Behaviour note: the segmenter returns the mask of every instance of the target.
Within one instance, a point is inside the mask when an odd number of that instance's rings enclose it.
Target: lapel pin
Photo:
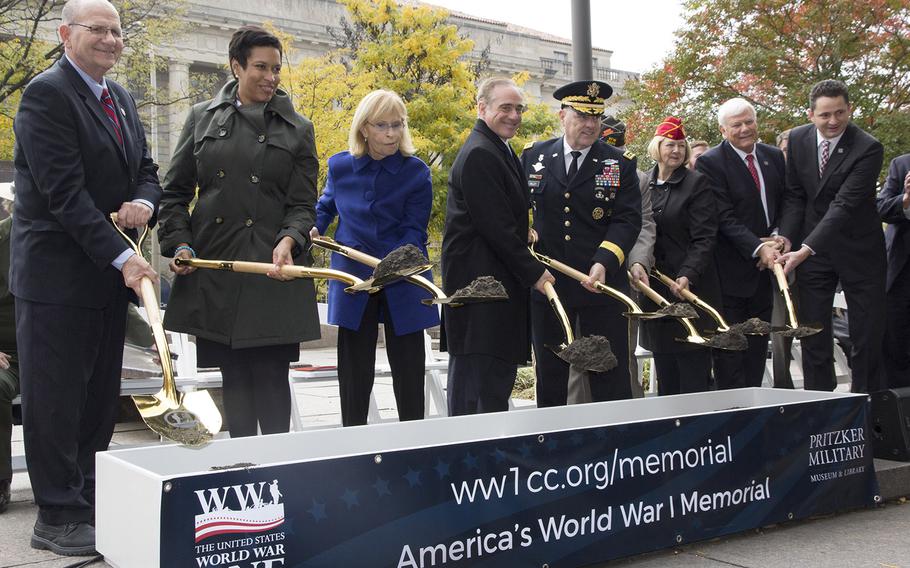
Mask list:
[[[838,153],[842,154],[843,152],[843,148],[838,148],[837,151]]]
[[[762,165],[769,166],[769,162],[767,161],[763,161],[762,163],[764,164]]]
[[[552,157],[557,157],[558,155],[558,153],[554,153],[553,155],[552,153]]]
[[[122,108],[121,107],[120,111],[122,115],[122,116],[126,117],[126,114],[124,109]]]

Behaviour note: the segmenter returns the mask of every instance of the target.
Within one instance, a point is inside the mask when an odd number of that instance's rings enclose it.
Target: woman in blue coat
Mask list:
[[[340,243],[379,258],[406,244],[415,245],[426,255],[427,227],[432,205],[432,188],[430,171],[426,164],[416,157],[407,125],[406,107],[398,94],[378,89],[366,95],[356,109],[349,135],[349,150],[332,156],[328,162],[328,179],[317,205],[317,219],[310,236],[323,235],[336,216],[339,222],[334,237]],[[422,419],[424,414],[424,329],[439,325],[437,307],[424,305],[419,301],[430,296],[426,291],[406,282],[398,282],[375,294],[345,294],[341,282],[329,281],[329,322],[339,327],[337,356],[343,426],[366,424],[370,394],[374,383],[375,352],[379,322],[384,323],[386,345],[400,421]],[[372,273],[372,268],[336,253],[332,255],[331,267],[367,279]],[[423,276],[432,279],[429,270]]]

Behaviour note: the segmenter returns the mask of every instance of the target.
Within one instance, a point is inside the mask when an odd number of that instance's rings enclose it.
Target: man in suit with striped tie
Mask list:
[[[107,449],[116,422],[127,305],[131,290],[138,292],[142,277],[158,278],[147,262],[132,252],[110,222],[109,215],[117,211],[122,228],[133,230],[151,223],[161,194],[156,165],[151,161],[136,106],[127,90],[104,76],[118,60],[124,46],[118,11],[107,0],[70,0],[64,5],[59,33],[66,52],[57,64],[34,79],[24,91],[14,125],[17,202],[12,231],[10,285],[15,296],[25,445],[30,477],[39,511],[30,545],[64,555],[94,555],[95,452]]]
[[[834,391],[836,384],[833,361],[832,313],[835,290],[840,280],[848,304],[853,392],[873,392],[880,389],[881,348],[884,334],[886,257],[884,237],[876,204],[876,185],[883,163],[883,147],[880,142],[851,122],[851,109],[847,87],[841,81],[825,80],[814,85],[810,93],[809,124],[791,130],[787,152],[787,178],[779,232],[793,243],[793,250],[779,258],[787,273],[797,270],[799,315],[801,322],[822,323],[822,332],[801,339],[805,389]]]

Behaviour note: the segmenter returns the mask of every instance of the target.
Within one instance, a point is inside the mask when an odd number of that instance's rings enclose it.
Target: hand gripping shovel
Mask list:
[[[622,314],[627,317],[642,319],[655,319],[670,316],[673,314],[653,312],[645,312],[636,304],[634,300],[622,292],[616,289],[599,282],[595,282],[594,287],[601,293],[606,294],[626,305],[629,311]],[[580,282],[586,281],[588,277],[583,273],[559,261],[544,255],[530,248],[531,253],[543,264],[567,276]]]
[[[732,326],[728,325],[726,321],[718,311],[709,304],[701,299],[691,291],[685,289],[680,291],[684,299],[702,309],[712,317],[717,324],[717,334],[711,337],[718,343],[727,342],[731,345],[741,345],[745,340],[743,328],[746,327],[746,322]],[[655,268],[652,271],[666,287],[671,288],[675,283],[672,279]],[[770,324],[765,322],[761,322],[767,324],[767,331],[764,333],[770,333]],[[754,324],[749,324],[748,329],[756,329]],[[760,322],[758,318],[752,318]],[[755,335],[762,335],[758,333]]]
[[[187,259],[181,258],[175,258],[175,264],[179,266],[187,266],[204,269],[210,269],[242,273],[261,274],[266,274],[274,270],[275,266],[269,263],[242,261],[209,260],[194,258]],[[292,265],[280,266],[278,272],[296,278],[308,278],[313,279],[317,278],[338,280],[350,286],[344,290],[349,293],[357,293],[352,286],[361,285],[364,281],[355,276],[339,270]],[[366,290],[374,291],[380,288]]]
[[[800,325],[798,321],[790,292],[788,283],[782,267],[779,263],[775,263],[773,268],[780,290],[784,297],[788,313],[788,325],[781,330],[775,329],[774,332],[786,337],[800,338],[810,336],[820,332],[823,326],[816,324],[808,324]]]
[[[547,298],[557,317],[563,330],[565,342],[558,346],[548,346],[560,359],[580,369],[596,372],[606,372],[616,367],[618,362],[612,351],[608,340],[601,336],[593,336],[585,337],[575,340],[571,324],[554,288],[550,282],[545,282],[544,287]]]
[[[711,347],[729,350],[743,350],[747,347],[745,337],[741,335],[742,340],[742,344],[738,346],[733,346],[726,342],[717,342],[715,336],[707,339],[700,335],[688,317],[682,317],[677,320],[686,329],[688,336],[684,339],[679,339],[679,341],[686,342],[707,347]],[[628,276],[633,285],[655,303],[661,306],[670,306],[671,304],[657,292],[642,282],[635,280],[629,272]]]
[[[193,447],[206,445],[221,430],[222,416],[207,390],[194,391],[183,393],[177,391],[173,373],[172,361],[161,318],[158,301],[152,281],[144,277],[141,282],[141,298],[146,311],[153,334],[162,369],[163,385],[162,389],[154,395],[133,395],[132,398],[141,417],[151,430],[163,437]],[[137,243],[121,230],[117,223],[116,212],[110,216],[116,229],[138,255],[142,258],[141,245],[149,231],[147,226],[143,230]]]
[[[508,296],[502,284],[488,276],[479,277],[466,287],[458,290],[451,296],[446,296],[445,292],[430,281],[416,273],[404,277],[405,280],[426,290],[432,294],[435,298],[422,300],[423,304],[447,304],[454,308],[466,304],[502,300],[507,300]],[[313,244],[330,251],[338,253],[346,257],[376,269],[382,261],[377,258],[358,250],[340,244],[330,238],[322,236],[312,239]],[[423,272],[430,267],[428,266],[419,272]],[[354,285],[350,290],[358,288]]]

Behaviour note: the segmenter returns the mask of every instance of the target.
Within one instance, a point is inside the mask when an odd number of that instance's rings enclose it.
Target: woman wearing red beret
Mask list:
[[[657,236],[653,251],[654,267],[677,280],[671,292],[680,299],[682,289],[689,289],[711,305],[718,305],[720,296],[719,280],[713,258],[717,227],[715,202],[706,177],[686,167],[691,153],[681,120],[675,117],[668,117],[658,127],[648,149],[648,155],[657,162],[650,175],[650,186],[654,219],[657,226]],[[710,349],[677,341],[686,337],[684,328],[675,321],[669,318],[642,322],[642,345],[653,352],[660,395],[705,391],[709,386],[711,367]],[[693,322],[698,330],[713,329],[713,323],[705,314]],[[631,269],[634,278],[647,282],[646,272],[642,264],[633,264]],[[645,310],[658,308],[652,304]]]

